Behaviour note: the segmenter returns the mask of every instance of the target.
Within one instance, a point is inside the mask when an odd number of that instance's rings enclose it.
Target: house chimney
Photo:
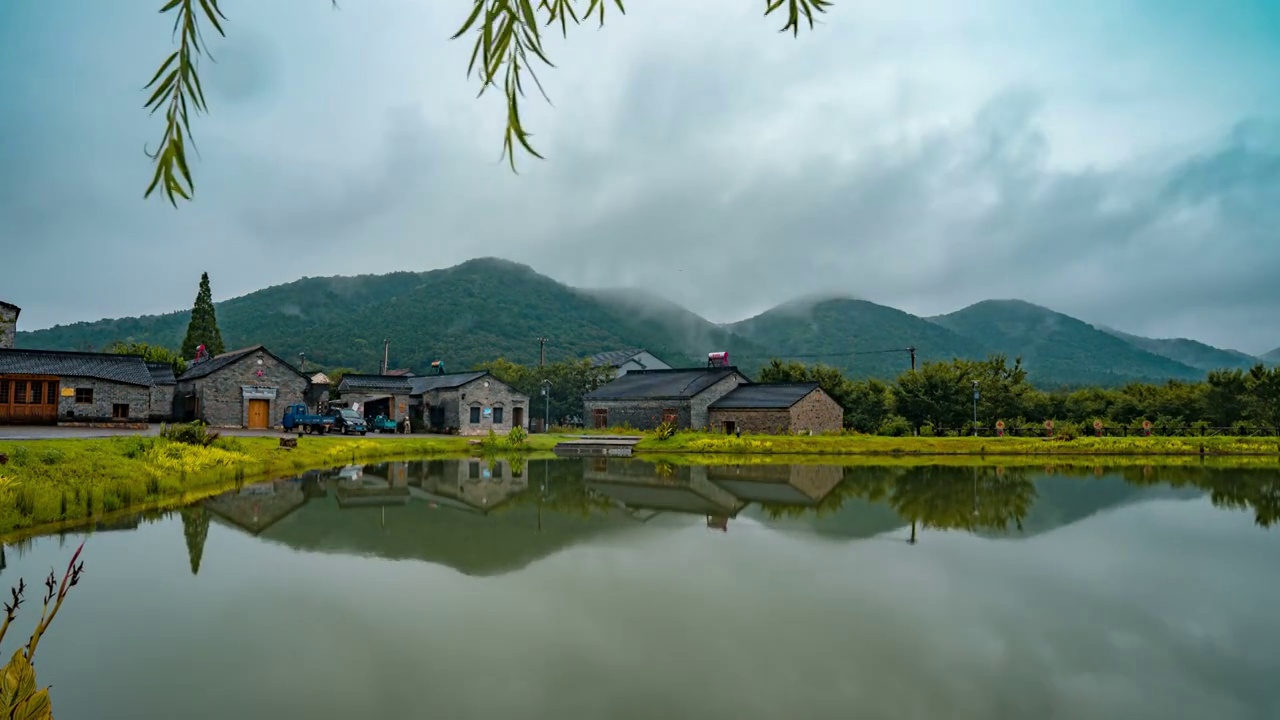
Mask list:
[[[22,308],[0,300],[0,349],[15,348],[16,325]]]

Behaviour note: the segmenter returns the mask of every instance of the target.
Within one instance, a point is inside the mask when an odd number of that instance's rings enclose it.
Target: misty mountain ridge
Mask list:
[[[228,348],[263,343],[294,363],[304,352],[309,366],[376,371],[382,359],[382,340],[390,340],[390,366],[421,370],[437,358],[456,371],[501,357],[519,363],[537,363],[540,336],[550,339],[545,348],[548,361],[583,358],[607,350],[641,346],[676,366],[701,364],[709,351],[728,350],[733,363],[752,373],[774,358],[832,365],[855,377],[892,378],[911,366],[906,348],[916,348],[917,362],[983,357],[996,352],[1022,357],[1033,383],[1049,386],[1202,378],[1210,367],[1248,367],[1259,359],[1186,339],[1156,340],[1099,328],[1062,313],[1020,300],[988,300],[930,319],[865,300],[826,295],[798,298],[742,321],[718,325],[662,296],[642,289],[575,289],[545,276],[526,265],[497,258],[477,258],[446,269],[376,275],[305,277],[215,304]],[[180,311],[158,315],[83,322],[18,333],[19,347],[101,351],[117,341],[154,343],[176,349],[183,338],[189,313]]]

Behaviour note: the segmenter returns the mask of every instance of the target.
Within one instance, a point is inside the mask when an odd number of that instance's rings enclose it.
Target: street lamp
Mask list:
[[[973,436],[978,437],[978,419],[977,408],[979,396],[979,383],[975,379],[972,383],[973,389]]]
[[[549,408],[549,392],[551,384],[548,380],[544,380],[542,384],[542,388],[541,392],[544,398],[544,432],[549,432],[550,427]]]

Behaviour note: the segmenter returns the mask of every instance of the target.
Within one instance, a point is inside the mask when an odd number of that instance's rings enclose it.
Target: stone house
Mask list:
[[[175,397],[177,381],[171,364],[160,362],[146,362],[147,368],[152,377],[153,383],[151,390],[151,406],[149,416],[150,422],[167,422],[173,420],[176,416]]]
[[[665,421],[674,422],[680,429],[704,429],[709,427],[709,406],[741,385],[749,384],[750,380],[733,367],[651,370],[632,370],[584,396],[584,417],[589,427],[599,429],[622,426],[643,430],[653,429]]]
[[[21,310],[18,306],[0,300],[0,349],[13,349],[16,345],[16,326]]]
[[[400,375],[373,375],[349,374],[342,377],[338,387],[338,392],[344,402],[359,403],[359,412],[367,419],[383,414],[398,422],[409,416],[409,398],[412,390],[409,377]]]
[[[709,416],[711,428],[730,434],[737,432],[757,434],[785,434],[839,432],[843,426],[843,408],[815,383],[773,383],[742,385],[709,405]]]
[[[0,424],[92,424],[105,423],[145,424],[152,412],[153,377],[142,357],[127,355],[17,349],[0,349]]]
[[[462,373],[440,374],[409,378],[411,410],[429,432],[446,433],[456,432],[461,435],[487,435],[491,429],[498,434],[504,434],[517,426],[527,429],[530,398],[484,371]]]
[[[643,349],[624,349],[599,353],[587,359],[593,367],[608,367],[615,370],[615,377],[620,377],[633,370],[659,370],[672,369],[670,365]]]
[[[260,345],[221,354],[191,365],[177,380],[176,397],[182,419],[188,421],[198,419],[213,427],[264,429],[278,426],[286,406],[304,403],[309,383],[307,376]]]

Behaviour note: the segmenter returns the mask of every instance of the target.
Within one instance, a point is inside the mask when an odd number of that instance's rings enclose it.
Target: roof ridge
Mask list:
[[[134,359],[146,361],[145,356],[141,355],[94,351],[78,351],[51,349],[21,348],[0,348],[0,352],[8,352],[30,354],[68,355],[82,357],[93,357],[127,359]]]

